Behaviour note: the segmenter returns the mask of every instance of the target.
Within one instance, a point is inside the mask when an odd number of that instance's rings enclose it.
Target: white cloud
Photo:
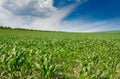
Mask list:
[[[51,15],[52,13],[56,11],[56,9],[57,8],[53,7],[53,0],[45,0],[47,1],[43,0],[5,0],[3,4],[3,7],[11,12],[16,15],[29,16],[45,17],[47,17]]]
[[[50,30],[60,30],[60,28],[64,28],[65,27],[63,23],[62,24],[62,19],[70,13],[77,5],[73,4],[74,5],[70,5],[65,7],[58,10],[54,13],[48,18],[40,19],[38,18],[37,20],[36,18],[34,22],[32,22],[32,25],[37,26],[38,26],[38,27],[34,28],[36,29],[39,28],[39,27],[40,26],[38,25],[43,26],[45,27],[40,27],[41,28],[39,29]]]

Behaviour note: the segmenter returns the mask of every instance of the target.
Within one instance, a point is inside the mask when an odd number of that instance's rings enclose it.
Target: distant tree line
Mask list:
[[[21,28],[12,28],[8,26],[0,26],[0,29],[11,29],[22,30],[31,30],[33,29],[29,29]]]
[[[12,29],[12,28],[8,26],[3,26],[5,27],[1,26],[0,25],[0,29]]]
[[[0,26],[0,29],[9,29],[13,30],[11,29],[18,30],[24,30],[35,31],[48,32],[66,32],[64,31],[55,31],[43,30],[37,30],[31,29],[19,28],[12,28],[9,26]]]

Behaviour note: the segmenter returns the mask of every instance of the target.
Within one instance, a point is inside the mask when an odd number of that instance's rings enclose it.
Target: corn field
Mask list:
[[[57,32],[47,32],[41,31],[21,30],[1,29],[0,30],[0,79],[120,79],[120,32],[113,32],[93,33],[77,33]]]

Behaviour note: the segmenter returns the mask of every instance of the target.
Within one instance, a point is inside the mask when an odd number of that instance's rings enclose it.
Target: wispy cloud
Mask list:
[[[69,21],[67,23],[67,21],[63,23],[66,24],[66,29],[65,27],[66,31],[77,32],[95,32],[106,31],[115,30],[119,30],[120,28],[120,18],[116,18],[114,19],[108,20],[96,21],[90,22],[86,20],[86,21],[81,20],[81,19]]]

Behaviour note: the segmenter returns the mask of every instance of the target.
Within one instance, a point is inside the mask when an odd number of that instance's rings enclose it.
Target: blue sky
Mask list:
[[[120,0],[89,0],[83,4],[78,6],[74,9],[72,13],[69,14],[66,18],[66,19],[70,19],[83,18],[89,19],[92,20],[90,19],[95,20],[105,20],[112,19],[120,17]],[[58,2],[57,5],[59,5]]]
[[[24,28],[42,30],[63,31],[76,32],[94,32],[103,31],[120,30],[120,0],[1,0],[0,5],[0,25],[6,26],[10,26],[13,28],[19,27],[20,28]]]

